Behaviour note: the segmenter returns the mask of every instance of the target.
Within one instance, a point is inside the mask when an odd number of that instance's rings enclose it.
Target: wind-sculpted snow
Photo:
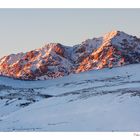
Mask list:
[[[140,39],[134,36],[132,36],[120,31],[113,31],[106,34],[102,37],[90,39],[85,40],[80,44],[69,47],[63,45],[59,43],[52,43],[48,44],[41,48],[33,50],[29,52],[25,53],[12,54],[4,57],[0,59],[0,74],[4,76],[12,77],[17,79],[30,80],[37,80],[42,79],[40,80],[52,79],[69,75],[69,74],[78,73],[86,71],[105,68],[109,67],[110,68],[123,65],[139,63],[140,61]]]
[[[78,74],[72,74],[68,76],[57,78],[57,79],[41,81],[31,81],[15,80],[11,78],[4,77],[0,77],[0,131],[140,131],[140,112],[139,108],[140,104],[140,76],[139,74],[140,64],[134,64],[121,67],[112,68],[112,69],[107,68],[100,70],[95,70]]]

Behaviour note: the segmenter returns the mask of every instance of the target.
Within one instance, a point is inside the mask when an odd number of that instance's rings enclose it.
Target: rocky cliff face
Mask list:
[[[87,71],[85,70],[94,69],[99,69],[107,67],[114,67],[123,65],[128,64],[139,63],[140,61],[140,39],[134,36],[128,35],[123,32],[118,31],[114,31],[107,34],[102,38],[102,42],[98,47],[97,49],[93,51],[84,59],[83,60],[76,69],[76,72]]]
[[[26,53],[12,54],[8,56],[6,56],[1,59],[0,60],[0,73],[3,75],[21,79],[29,79],[31,80],[36,79],[45,79],[54,78],[67,75],[71,72],[72,66],[71,62],[69,61],[67,48],[66,48],[60,44],[52,43],[47,45],[42,48],[37,49]]]
[[[129,35],[123,32],[117,31],[113,31],[108,33],[102,37],[98,38],[89,39],[81,43],[81,44],[70,47],[63,46],[62,44],[56,43],[52,43],[48,44],[41,48],[25,53],[12,54],[4,57],[0,59],[0,74],[6,76],[21,79],[27,80],[46,79],[50,79],[67,75],[71,73],[77,73],[86,71],[94,69],[100,69],[109,67],[110,68],[123,65],[136,63],[140,63],[140,39],[134,36]]]

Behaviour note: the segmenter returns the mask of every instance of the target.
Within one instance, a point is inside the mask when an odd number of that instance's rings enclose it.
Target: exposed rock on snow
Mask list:
[[[94,69],[101,69],[106,67],[110,67],[110,68],[123,65],[129,64],[140,63],[140,39],[134,36],[132,36],[120,31],[113,31],[106,34],[102,37],[90,39],[86,40],[80,44],[72,47],[67,47],[62,45],[58,43],[51,43],[46,45],[42,48],[36,49],[32,51],[25,53],[12,54],[4,57],[0,59],[0,74],[2,75],[20,79],[28,80],[43,79],[50,79],[67,75],[71,73],[77,73],[86,71]]]

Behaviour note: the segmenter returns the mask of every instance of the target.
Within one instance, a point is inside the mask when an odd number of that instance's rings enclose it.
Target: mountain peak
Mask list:
[[[133,36],[128,34],[122,31],[117,30],[113,30],[113,31],[107,33],[103,36],[104,40],[108,40],[114,38],[114,37],[118,37],[118,36],[123,38],[128,37],[135,37]]]
[[[103,40],[109,40],[113,38],[122,34],[126,34],[124,32],[116,30],[113,30],[113,31],[106,33],[103,38],[105,39]]]

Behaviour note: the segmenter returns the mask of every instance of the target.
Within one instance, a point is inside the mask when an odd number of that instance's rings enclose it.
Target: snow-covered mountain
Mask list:
[[[48,44],[41,48],[25,53],[12,54],[4,57],[0,59],[0,75],[21,79],[33,80],[36,79],[50,79],[58,77],[62,77],[69,74],[82,72],[94,69],[100,69],[108,67],[114,67],[129,64],[140,63],[140,39],[134,36],[132,36],[120,31],[113,31],[106,34],[102,37],[90,39],[86,40],[80,44],[70,47],[68,47],[58,43],[52,43]]]
[[[90,53],[89,52],[88,56],[81,61],[77,69],[76,68],[76,72],[86,71],[92,69],[101,69],[107,67],[114,67],[123,65],[128,64],[140,63],[140,39],[137,38],[137,37],[129,35],[123,32],[118,31],[114,31],[109,33],[108,33],[99,41],[103,43],[99,43],[98,47],[95,47],[96,49]]]
[[[116,67],[111,69],[107,68],[99,70],[94,70],[77,74],[72,74],[68,76],[58,78],[51,80],[28,81],[20,80],[15,80],[11,78],[4,77],[0,77],[0,131],[100,131],[140,131],[140,108],[139,110],[140,102],[140,76],[139,72],[140,68],[140,64],[134,64],[121,67]]]
[[[56,43],[50,43],[52,44],[48,44],[42,48],[37,49],[26,53],[12,54],[8,56],[6,56],[1,59],[0,60],[0,71],[1,75],[17,78],[22,79],[28,79],[30,80],[39,78],[43,77],[48,79],[49,77],[53,78],[62,76],[67,75],[71,72],[72,63],[69,60],[68,48],[63,46],[63,45]]]

